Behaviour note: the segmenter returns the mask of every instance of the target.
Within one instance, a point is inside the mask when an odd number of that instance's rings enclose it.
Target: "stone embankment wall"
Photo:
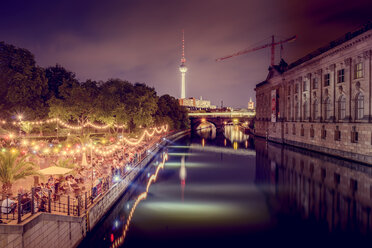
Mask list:
[[[0,225],[0,247],[4,248],[19,247],[52,247],[56,248],[61,247],[74,247],[86,234],[86,217],[77,217],[57,215],[53,214],[39,213],[31,220],[25,224],[17,225]]]
[[[141,172],[155,156],[168,142],[164,140],[151,152],[151,155],[147,156],[136,169],[132,171],[125,179],[115,185],[107,192],[84,213],[80,217],[68,216],[46,213],[38,213],[30,219],[25,221],[21,224],[13,225],[0,224],[0,248],[38,248],[43,247],[64,248],[77,247],[86,235],[110,209],[123,194],[133,180],[137,178]],[[187,131],[180,132],[167,137],[168,140],[175,140],[189,132]]]

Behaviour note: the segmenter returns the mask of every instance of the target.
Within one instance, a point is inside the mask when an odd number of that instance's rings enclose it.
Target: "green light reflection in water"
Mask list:
[[[185,167],[190,168],[199,168],[211,166],[212,165],[210,165],[206,163],[201,163],[189,162],[185,162]],[[177,168],[181,167],[181,163],[179,162],[166,162],[165,165],[166,168]]]
[[[136,224],[146,229],[157,229],[165,222],[172,225],[175,228],[184,228],[188,226],[208,227],[229,226],[233,227],[240,226],[254,226],[258,223],[268,223],[270,219],[270,215],[267,209],[259,204],[258,205],[252,204],[251,206],[239,207],[235,204],[218,201],[210,202],[195,201],[187,202],[161,202],[147,201],[142,203],[136,214]],[[144,226],[140,223],[143,221],[152,224]]]
[[[182,149],[180,148],[185,149],[186,148],[187,149],[191,147],[189,146],[181,146],[175,145],[166,146],[169,148],[178,148]]]
[[[198,154],[193,153],[195,154],[185,153],[168,153],[168,156],[172,157],[173,156],[188,156],[186,157],[193,156],[197,156]]]

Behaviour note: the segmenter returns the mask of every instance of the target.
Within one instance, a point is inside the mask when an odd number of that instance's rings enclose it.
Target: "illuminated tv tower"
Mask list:
[[[182,32],[183,36],[182,41],[182,53],[181,64],[179,68],[179,69],[181,73],[181,99],[187,98],[186,97],[185,80],[185,75],[188,69],[185,64],[186,60],[185,58],[184,47],[184,29]]]

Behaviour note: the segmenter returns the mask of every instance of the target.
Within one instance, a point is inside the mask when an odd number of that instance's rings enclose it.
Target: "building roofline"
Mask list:
[[[326,45],[322,47],[321,47],[292,63],[286,68],[286,72],[287,71],[308,61],[344,43],[372,29],[372,22],[368,22],[361,27],[356,30],[352,32],[349,32],[337,39],[332,41]]]
[[[266,81],[264,81],[260,83],[256,84],[256,88],[259,87],[263,86],[265,84],[269,82],[265,80]]]

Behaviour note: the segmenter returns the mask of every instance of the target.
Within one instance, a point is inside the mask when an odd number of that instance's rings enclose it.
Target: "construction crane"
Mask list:
[[[269,47],[271,47],[271,66],[275,65],[274,64],[275,54],[275,46],[280,45],[282,46],[283,43],[285,43],[293,41],[297,38],[296,34],[295,36],[288,38],[288,39],[276,42],[275,43],[274,36],[272,36],[272,42],[264,45],[259,46],[254,48],[246,49],[230,55],[216,59],[217,62],[227,59],[237,56],[245,54],[251,52],[255,51]]]

